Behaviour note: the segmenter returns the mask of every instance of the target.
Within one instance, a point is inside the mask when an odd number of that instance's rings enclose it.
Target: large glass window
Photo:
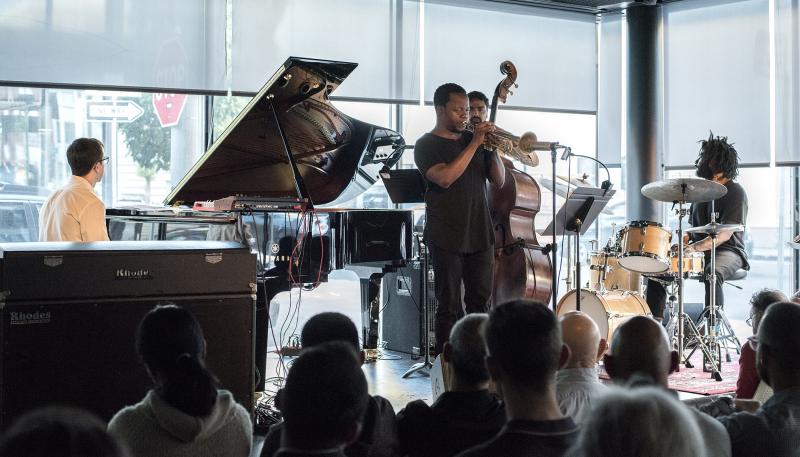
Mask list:
[[[182,96],[169,107],[177,124],[171,127],[161,127],[155,106],[163,107],[163,95],[134,92],[3,87],[0,91],[0,179],[4,183],[32,187],[36,194],[45,195],[64,184],[71,174],[66,158],[66,149],[73,140],[80,137],[93,137],[102,140],[110,159],[103,180],[94,188],[108,206],[131,204],[159,204],[176,181],[186,172],[203,150],[203,100],[201,96]],[[33,189],[22,189],[30,194]]]

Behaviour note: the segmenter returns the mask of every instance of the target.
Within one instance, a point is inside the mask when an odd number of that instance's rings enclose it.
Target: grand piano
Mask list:
[[[337,209],[338,205],[353,199],[379,179],[379,172],[396,164],[403,151],[404,139],[396,132],[349,117],[330,104],[329,97],[358,64],[291,57],[278,70],[169,194],[165,202],[171,209],[108,209],[109,234],[112,240],[175,239],[235,240],[250,246],[259,259],[256,347],[259,365],[265,360],[268,305],[275,295],[295,287],[312,288],[325,281],[332,270],[347,268],[356,271],[362,279],[362,329],[365,348],[377,348],[379,296],[381,275],[409,260],[412,255],[413,216],[410,210]]]

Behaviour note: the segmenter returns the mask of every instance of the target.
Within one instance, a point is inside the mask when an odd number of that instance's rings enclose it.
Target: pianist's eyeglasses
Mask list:
[[[105,166],[110,161],[110,157],[103,157],[99,162],[104,164]]]

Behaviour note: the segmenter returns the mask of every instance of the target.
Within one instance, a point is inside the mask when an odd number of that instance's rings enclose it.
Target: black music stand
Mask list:
[[[396,204],[403,203],[419,203],[424,202],[425,190],[425,182],[420,171],[416,169],[383,169],[380,174],[392,202]],[[418,239],[420,266],[420,298],[423,316],[422,337],[422,361],[412,365],[401,377],[408,378],[411,374],[419,372],[424,375],[430,376],[430,371],[432,364],[430,357],[430,328],[427,283],[428,277],[427,248],[420,234]]]
[[[554,219],[556,226],[551,222],[543,232],[544,236],[557,236],[576,235],[575,254],[576,284],[577,288],[576,301],[576,310],[580,311],[581,294],[580,261],[580,235],[585,233],[595,220],[616,191],[590,187],[581,187],[572,191]],[[552,268],[558,268],[554,264]]]
[[[394,204],[407,203],[423,203],[426,189],[425,182],[421,173],[418,169],[388,169],[380,171],[380,174],[390,198]]]

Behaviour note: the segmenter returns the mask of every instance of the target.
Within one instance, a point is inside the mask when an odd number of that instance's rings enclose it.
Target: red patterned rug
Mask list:
[[[686,392],[705,396],[726,394],[735,392],[739,369],[738,360],[738,355],[734,353],[731,354],[732,362],[726,362],[723,360],[721,373],[722,381],[716,381],[711,377],[711,373],[703,372],[702,365],[702,356],[699,352],[692,356],[691,361],[694,368],[687,368],[682,364],[679,371],[669,376],[669,388],[678,391]],[[610,379],[603,369],[600,375],[601,379]]]

